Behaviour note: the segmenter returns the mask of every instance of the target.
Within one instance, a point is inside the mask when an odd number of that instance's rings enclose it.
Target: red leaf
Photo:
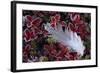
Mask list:
[[[52,27],[55,27],[56,25],[56,20],[54,16],[52,17],[51,18],[51,22],[50,22]]]
[[[24,34],[24,40],[27,42],[29,42],[32,38],[33,37],[35,36],[35,33],[32,31],[28,29],[25,29],[24,32],[23,36]]]
[[[32,20],[31,25],[32,23],[33,27],[35,26],[39,26],[42,21],[42,19],[38,17],[39,18],[34,18],[36,19]]]
[[[56,14],[55,16],[56,22],[60,21],[60,16],[61,18],[60,14]]]

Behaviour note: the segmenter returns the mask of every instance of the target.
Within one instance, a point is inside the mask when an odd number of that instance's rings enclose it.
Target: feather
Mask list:
[[[84,52],[85,46],[84,47],[83,42],[80,37],[80,36],[77,35],[77,33],[67,29],[66,28],[65,33],[62,29],[62,27],[59,23],[56,27],[56,29],[52,27],[51,27],[50,23],[46,23],[48,24],[44,24],[45,28],[45,30],[46,30],[51,34],[53,35],[51,35],[56,41],[60,42],[66,46],[70,47],[71,49],[77,52],[82,56]]]

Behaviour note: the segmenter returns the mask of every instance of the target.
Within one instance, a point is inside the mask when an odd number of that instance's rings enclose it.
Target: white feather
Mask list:
[[[55,30],[53,27],[51,27],[50,23],[46,23],[48,24],[45,24],[45,30],[47,30],[51,35],[52,33],[52,37],[59,42],[63,43],[64,45],[68,46],[73,49],[73,50],[77,52],[82,56],[84,52],[85,46],[84,46],[82,41],[80,37],[80,36],[77,35],[77,33],[70,30],[66,29],[64,33],[62,29],[62,26],[59,24],[56,28]]]

